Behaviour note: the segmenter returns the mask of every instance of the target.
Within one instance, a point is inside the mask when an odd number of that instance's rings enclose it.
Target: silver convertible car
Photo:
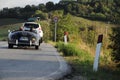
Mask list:
[[[8,48],[13,48],[14,44],[16,46],[35,46],[35,49],[39,49],[40,43],[42,43],[42,38],[39,33],[40,32],[35,29],[39,27],[39,25],[35,23],[33,24],[34,23],[30,24],[32,23],[24,23],[27,24],[27,26],[26,27],[31,29],[27,30],[22,30],[10,31],[8,35]],[[28,25],[29,24],[29,27]]]

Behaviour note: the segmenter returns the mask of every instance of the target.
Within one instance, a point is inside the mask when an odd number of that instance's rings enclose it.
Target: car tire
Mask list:
[[[40,41],[42,44],[43,40],[42,37]]]
[[[43,42],[42,37],[39,41],[39,47],[42,42]]]
[[[39,39],[39,47],[41,43],[41,42]]]
[[[13,48],[13,45],[12,44],[8,44],[8,48]]]
[[[35,46],[35,49],[38,50],[39,48],[39,46]]]

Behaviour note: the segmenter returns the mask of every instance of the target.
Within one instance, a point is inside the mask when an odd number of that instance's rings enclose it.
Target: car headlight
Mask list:
[[[34,38],[32,38],[32,42],[35,42],[37,40]]]

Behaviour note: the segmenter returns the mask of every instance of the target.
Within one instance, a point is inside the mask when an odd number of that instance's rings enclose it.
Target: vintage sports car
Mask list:
[[[39,31],[39,29],[40,27],[39,24],[35,23],[30,23],[32,22],[28,23],[30,22],[26,23],[25,22],[22,30],[10,31],[8,35],[8,48],[13,48],[14,45],[19,46],[35,46],[35,49],[39,49],[40,43],[42,43],[43,32],[42,31],[42,35],[39,33],[43,30],[40,29],[41,31]]]

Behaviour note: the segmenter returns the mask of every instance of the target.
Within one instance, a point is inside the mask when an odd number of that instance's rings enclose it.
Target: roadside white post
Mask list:
[[[56,33],[57,27],[58,17],[56,15],[53,20],[54,20],[55,24],[55,29],[54,40],[56,43]]]
[[[64,35],[64,43],[67,44],[67,35]]]
[[[65,31],[64,34],[64,43],[67,44],[68,38],[68,32]]]
[[[102,45],[103,35],[99,35],[98,38],[98,40],[96,50],[96,55],[94,61],[93,67],[93,71],[96,71],[94,72],[98,71],[98,67],[100,54],[101,47]]]

